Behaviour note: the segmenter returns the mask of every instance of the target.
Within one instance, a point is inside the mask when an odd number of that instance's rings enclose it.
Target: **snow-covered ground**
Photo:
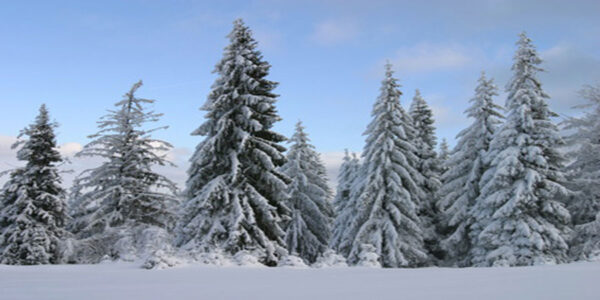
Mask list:
[[[284,300],[351,299],[379,300],[384,299],[487,299],[545,299],[600,299],[600,262],[587,262],[564,265],[515,268],[485,268],[451,269],[442,268],[404,269],[335,268],[313,269],[186,266],[162,270],[144,270],[133,264],[121,263],[112,263],[96,265],[22,266],[10,266],[0,265],[0,299],[81,299],[85,300],[102,299],[168,299],[172,300],[191,299],[280,299]]]

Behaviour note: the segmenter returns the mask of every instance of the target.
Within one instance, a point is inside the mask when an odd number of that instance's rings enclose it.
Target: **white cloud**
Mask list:
[[[573,46],[568,44],[559,44],[551,48],[540,52],[540,55],[544,62],[541,66],[547,71],[540,74],[540,78],[544,88],[549,94],[551,98],[549,102],[552,108],[558,112],[569,116],[577,112],[572,110],[572,106],[581,103],[582,99],[577,92],[586,84],[591,84],[600,81],[600,59],[584,53]]]
[[[312,40],[322,45],[333,45],[349,41],[353,39],[358,36],[358,26],[353,22],[338,20],[327,20],[316,25],[314,31],[311,36]]]
[[[569,52],[569,48],[565,45],[561,45],[559,44],[549,49],[542,51],[541,55],[545,57],[547,59],[551,59],[559,58]]]
[[[337,187],[337,180],[339,169],[343,161],[344,152],[326,152],[320,154],[327,171],[327,176],[329,180],[329,185],[333,188]]]
[[[426,72],[444,69],[450,69],[462,67],[473,61],[473,53],[460,45],[436,45],[428,43],[421,43],[411,47],[404,47],[399,49],[391,60],[394,68],[404,73],[413,72]]]
[[[8,136],[4,136],[0,135],[0,172],[6,171],[22,165],[16,158],[16,151],[10,148],[17,140],[15,137]],[[3,176],[4,177],[0,177],[0,183],[4,183],[7,177]]]
[[[463,125],[466,120],[465,116],[457,113],[447,106],[435,105],[431,105],[432,110],[435,122],[435,126],[440,129],[451,127],[455,127],[458,125]]]
[[[73,142],[68,142],[70,143],[66,143],[59,146],[59,151],[62,155],[67,157],[71,157],[83,149],[83,147],[81,144]]]
[[[5,155],[12,152],[11,146],[15,143],[17,139],[14,137],[10,136],[6,136],[0,135],[0,153],[3,157],[1,158],[5,159],[4,155]]]
[[[167,152],[166,157],[167,160],[175,164],[178,164],[187,163],[189,158],[192,154],[189,148],[172,148],[171,150]]]
[[[189,167],[189,159],[192,153],[189,148],[172,148],[166,155],[167,160],[174,164],[176,166],[170,166],[170,165],[158,167],[156,169],[157,172],[165,176],[177,184],[180,189],[183,189],[185,186],[185,182],[187,179],[187,171]]]

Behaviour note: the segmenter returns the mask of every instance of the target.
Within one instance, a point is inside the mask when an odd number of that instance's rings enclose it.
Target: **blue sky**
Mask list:
[[[296,121],[302,119],[317,149],[324,153],[339,153],[345,148],[360,152],[365,138],[361,135],[370,119],[371,105],[377,96],[385,59],[394,63],[404,94],[401,100],[407,108],[417,87],[434,109],[439,136],[448,138],[452,144],[454,135],[470,121],[462,116],[481,70],[487,70],[502,90],[510,75],[511,60],[518,33],[525,29],[540,51],[547,72],[541,75],[544,87],[551,96],[550,106],[562,114],[574,114],[569,108],[578,101],[577,91],[583,84],[600,82],[600,1],[526,1],[504,0],[460,1],[272,1],[122,1],[6,1],[0,11],[0,100],[2,104],[0,136],[12,137],[33,119],[41,102],[47,104],[53,117],[60,123],[59,143],[86,144],[86,136],[96,131],[95,121],[139,79],[145,80],[138,96],[156,99],[155,109],[166,114],[161,122],[171,128],[156,135],[173,143],[183,158],[201,139],[189,135],[203,120],[203,112],[198,110],[205,100],[215,76],[211,71],[221,56],[233,20],[241,16],[252,29],[266,60],[272,64],[271,80],[280,82],[278,109],[283,119],[275,128],[289,136]]]

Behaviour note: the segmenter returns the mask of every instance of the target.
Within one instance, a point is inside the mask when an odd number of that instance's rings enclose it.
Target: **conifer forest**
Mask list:
[[[262,28],[255,30],[243,18],[224,21],[229,31],[220,44],[206,43],[203,47],[223,50],[218,58],[208,57],[215,68],[197,71],[212,75],[213,82],[193,83],[210,87],[208,94],[198,96],[196,119],[185,119],[189,132],[170,132],[154,88],[141,80],[131,83],[98,120],[82,119],[77,122],[96,125],[73,156],[63,154],[61,132],[68,130],[59,117],[62,107],[50,101],[36,107],[21,107],[37,117],[20,121],[21,132],[2,132],[15,137],[9,154],[19,163],[4,163],[0,193],[0,290],[6,289],[8,299],[79,299],[92,290],[112,286],[110,269],[134,286],[137,278],[152,278],[161,285],[120,293],[117,282],[113,299],[159,299],[173,292],[176,299],[302,299],[311,298],[387,299],[599,299],[600,290],[585,282],[600,277],[600,272],[600,202],[600,78],[589,78],[572,92],[581,101],[567,113],[554,111],[552,82],[545,82],[545,52],[538,51],[537,35],[521,29],[501,38],[513,45],[506,78],[494,78],[495,70],[480,70],[477,81],[465,82],[469,95],[458,133],[440,135],[439,110],[428,98],[427,86],[414,90],[404,89],[403,63],[392,57],[377,64],[379,89],[370,91],[369,111],[359,111],[368,123],[360,122],[362,149],[340,143],[337,147],[345,154],[337,158],[335,173],[310,137],[327,133],[328,128],[310,126],[311,115],[296,114],[292,135],[277,129],[283,119],[279,107],[286,98],[278,86],[295,84],[278,81],[277,68],[263,51]],[[35,265],[56,265],[59,276],[98,276],[93,286],[65,287],[65,294],[42,289],[26,298],[26,277],[55,269]],[[178,168],[169,156],[176,144],[169,136],[190,134],[196,144],[185,165],[185,179],[181,181],[160,170]],[[516,280],[541,276],[538,292],[506,286],[502,272]],[[214,282],[186,293],[183,282]],[[93,162],[66,174],[75,158]],[[581,288],[577,297],[567,286],[572,275]],[[461,287],[464,297],[456,290],[439,290],[444,284]],[[412,282],[403,297],[403,287],[392,292],[402,282]],[[280,276],[307,287],[303,292]],[[253,282],[271,282],[274,290]],[[90,299],[110,297],[105,291]],[[347,88],[340,81],[330,89]],[[318,100],[320,91],[316,87],[311,94]],[[439,287],[428,291],[427,282]]]

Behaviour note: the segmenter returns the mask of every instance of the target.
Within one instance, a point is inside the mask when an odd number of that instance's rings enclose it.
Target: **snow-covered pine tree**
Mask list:
[[[356,163],[356,174],[351,186],[349,193],[348,201],[341,213],[341,215],[336,218],[337,226],[341,230],[338,232],[334,232],[336,239],[339,235],[339,243],[337,247],[340,254],[347,258],[349,258],[354,245],[355,239],[362,225],[365,221],[365,214],[361,214],[359,213],[364,207],[361,196],[364,190],[366,179],[366,170],[353,153],[353,159]]]
[[[556,115],[549,110],[546,101],[549,97],[542,89],[537,73],[542,70],[538,65],[542,62],[526,33],[522,33],[517,43],[518,47],[512,68],[514,74],[507,86],[508,97],[506,103],[507,116],[505,122],[496,132],[492,140],[484,163],[490,162],[490,166],[484,173],[480,182],[480,194],[471,210],[471,215],[474,221],[471,227],[470,236],[473,246],[470,252],[473,265],[479,266],[518,266],[549,263],[560,263],[567,261],[567,249],[566,236],[569,232],[570,214],[559,199],[568,193],[561,183],[565,181],[562,171],[564,160],[558,150],[564,143],[558,132],[557,127],[549,120]]]
[[[33,124],[21,131],[19,137],[27,136],[27,138],[14,144],[13,148],[21,146],[17,153],[17,159],[26,162],[25,166],[14,170],[1,192],[0,197],[0,263],[6,264],[27,265],[58,263],[62,262],[61,248],[63,239],[67,238],[68,234],[64,227],[67,220],[67,208],[65,196],[57,166],[63,161],[57,149],[54,130],[58,125],[50,120],[47,108],[43,105],[39,109],[39,114]]]
[[[356,265],[360,267],[379,268],[381,267],[380,258],[376,248],[370,244],[361,244],[361,250]]]
[[[397,81],[394,77],[391,65],[387,63],[385,78],[382,82],[381,93],[374,105],[372,114],[373,118],[365,133],[367,137],[363,155],[363,174],[362,192],[358,198],[359,204],[354,212],[357,216],[357,231],[349,257],[351,263],[356,264],[365,254],[366,249],[374,250],[366,245],[372,245],[381,265],[385,267],[411,267],[423,265],[428,258],[424,246],[421,221],[418,215],[418,198],[424,196],[420,186],[423,178],[419,172],[413,167],[418,159],[415,148],[410,138],[414,133],[408,115],[401,106],[399,99],[401,94]]]
[[[311,265],[312,267],[319,268],[342,267],[346,267],[348,266],[345,258],[333,250],[332,249],[328,249],[319,257],[315,263]]]
[[[274,123],[280,120],[275,108],[277,95],[272,92],[278,83],[266,79],[271,65],[264,61],[250,30],[241,20],[235,20],[233,31],[228,36],[231,42],[225,49],[224,56],[214,71],[219,75],[203,108],[207,112],[206,121],[192,134],[206,136],[190,159],[183,211],[178,228],[178,244],[188,250],[203,252],[218,250],[231,254],[246,250],[261,252],[260,262],[273,267],[285,253],[282,223],[289,219],[290,211],[285,204],[287,200],[287,185],[291,180],[277,169],[285,163],[284,148],[280,143],[286,140],[284,136],[271,130]]]
[[[422,190],[425,192],[425,196],[418,200],[419,208],[419,213],[424,231],[424,237],[427,250],[436,257],[442,256],[438,245],[439,237],[437,226],[437,213],[436,202],[437,192],[441,185],[440,179],[441,167],[438,160],[436,150],[436,140],[433,113],[431,109],[421,95],[419,90],[417,89],[411,104],[409,113],[413,121],[413,126],[415,129],[415,135],[413,143],[416,148],[416,152],[418,159],[416,166],[417,171],[423,175],[424,179],[421,186]]]
[[[465,266],[469,264],[467,257],[471,245],[468,233],[470,224],[469,211],[479,194],[479,181],[487,167],[483,162],[484,157],[487,152],[494,133],[500,123],[502,108],[494,103],[493,98],[498,95],[497,88],[494,84],[492,79],[487,79],[484,72],[482,72],[475,90],[475,96],[470,100],[471,105],[465,112],[467,116],[473,119],[473,123],[457,135],[457,144],[443,167],[448,170],[442,174],[443,185],[439,191],[439,201],[437,205],[440,212],[440,227],[445,236],[440,244],[443,250],[447,255],[447,261],[452,265]]]
[[[330,247],[345,257],[347,257],[351,249],[353,236],[350,238],[348,230],[353,219],[356,217],[353,198],[358,193],[354,190],[359,180],[360,170],[361,166],[359,161],[355,154],[350,155],[346,149],[342,164],[340,167],[338,175],[338,183],[335,197],[333,203],[335,214],[335,219],[333,224],[331,241],[330,242]]]
[[[358,172],[360,165],[358,159],[354,153],[352,157],[347,149],[346,149],[344,154],[343,161],[339,169],[337,178],[338,180],[337,185],[336,194],[334,198],[333,205],[337,216],[347,203],[350,196],[350,192],[354,181]]]
[[[155,101],[136,97],[135,93],[142,84],[139,80],[123,98],[115,104],[116,110],[111,110],[98,121],[99,132],[88,137],[92,139],[76,157],[96,157],[104,160],[98,167],[84,171],[76,180],[72,192],[72,205],[71,210],[73,219],[69,227],[79,240],[78,258],[81,262],[94,263],[107,256],[116,259],[134,259],[149,255],[154,251],[161,251],[170,244],[168,233],[174,228],[178,200],[176,196],[177,186],[170,180],[152,170],[153,166],[171,165],[166,158],[166,153],[172,146],[166,142],[152,138],[150,134],[165,127],[147,129],[147,124],[157,122],[162,114],[147,110],[146,106]]]
[[[442,140],[440,144],[438,156],[438,165],[440,169],[440,182],[442,181],[441,176],[442,178],[442,174],[446,172],[447,170],[446,164],[450,156],[450,151],[448,143],[446,139],[447,138],[442,138]]]
[[[568,208],[572,216],[572,222],[575,226],[576,234],[572,244],[571,254],[574,259],[591,259],[600,256],[600,84],[595,86],[586,86],[581,92],[581,94],[588,102],[575,108],[586,109],[584,116],[571,118],[566,121],[565,129],[574,131],[567,139],[569,157],[572,161],[567,167],[568,187],[574,192],[569,197]]]
[[[287,206],[292,210],[292,218],[286,227],[285,243],[289,252],[300,257],[309,263],[314,263],[318,257],[328,249],[328,244],[331,234],[331,224],[333,217],[333,208],[331,202],[331,191],[327,182],[326,169],[304,130],[303,125],[299,121],[296,125],[296,131],[290,140],[291,144],[287,154],[287,162],[282,166],[281,171],[293,180],[288,188],[289,198]]]

